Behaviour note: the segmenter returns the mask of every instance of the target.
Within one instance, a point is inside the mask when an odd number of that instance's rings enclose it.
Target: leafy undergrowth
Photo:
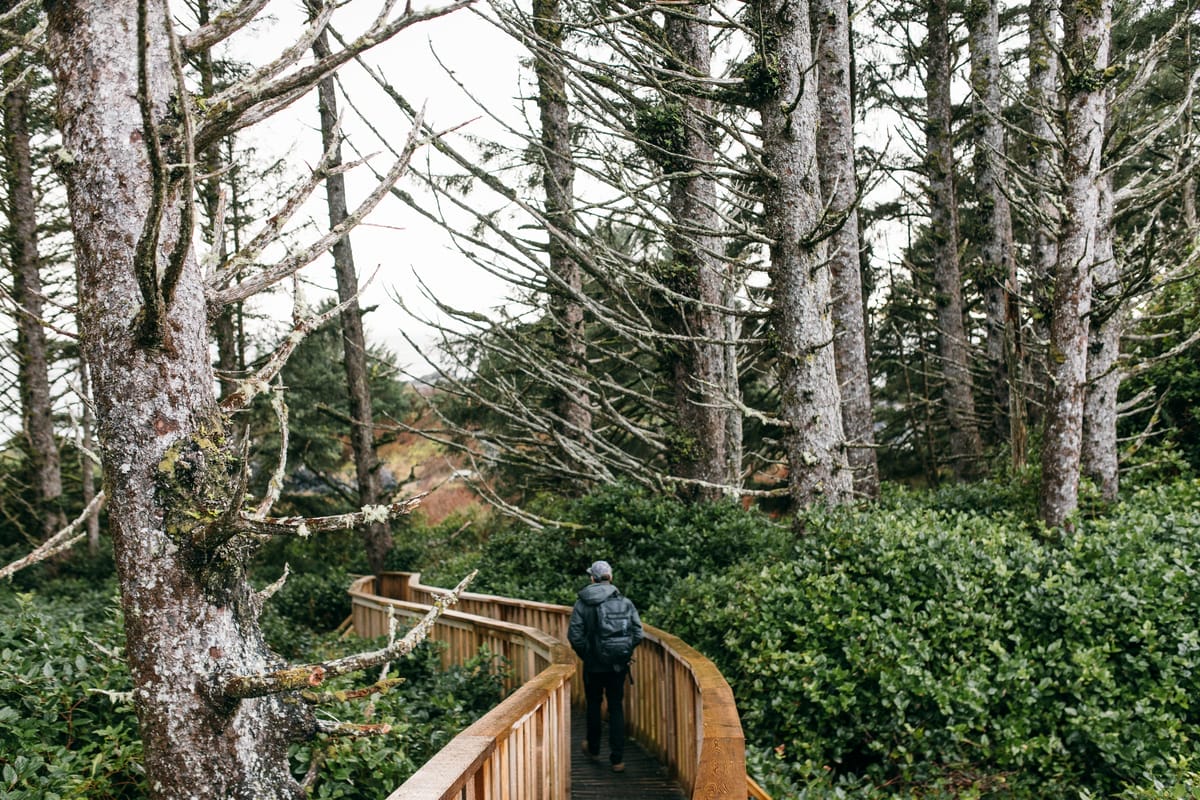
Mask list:
[[[1049,535],[1032,516],[1034,480],[1025,479],[918,493],[890,487],[883,501],[868,507],[806,512],[799,535],[764,517],[729,506],[691,507],[620,486],[548,509],[573,525],[536,531],[514,524],[494,533],[474,559],[488,590],[537,600],[570,601],[593,557],[612,561],[618,585],[642,607],[645,620],[677,634],[715,660],[735,689],[750,750],[750,768],[777,798],[1200,797],[1200,592],[1200,482],[1188,481],[1131,492],[1123,503],[1107,509],[1090,499],[1072,535]]]
[[[0,797],[13,800],[132,799],[148,796],[141,763],[142,750],[131,700],[132,681],[124,662],[122,623],[114,587],[84,588],[77,582],[48,583],[38,594],[0,590],[0,668]],[[390,724],[390,734],[360,739],[322,736],[291,751],[297,776],[303,776],[316,756],[323,763],[311,797],[375,800],[388,794],[449,740],[502,699],[505,665],[485,651],[463,666],[444,671],[440,668],[440,646],[430,642],[405,659],[393,663],[389,675],[404,679],[396,689],[366,699],[319,707],[318,716],[336,722]],[[380,643],[313,632],[289,622],[288,614],[303,615],[307,606],[299,601],[302,580],[281,613],[272,613],[274,633],[304,642],[307,658],[328,658]],[[366,685],[377,677],[358,675],[330,681],[329,690]]]

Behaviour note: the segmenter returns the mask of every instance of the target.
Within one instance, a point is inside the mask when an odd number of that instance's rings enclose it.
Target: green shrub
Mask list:
[[[36,595],[0,591],[0,614],[6,621],[0,628],[0,796],[14,800],[56,800],[61,797],[100,800],[146,797],[136,719],[128,696],[133,684],[123,658],[121,622],[112,587],[71,594],[52,592]]]
[[[905,494],[873,511],[814,511],[807,517],[807,533],[774,558],[706,578],[682,580],[662,603],[660,624],[714,657],[733,686],[751,743],[775,754],[793,786],[868,783],[922,794],[1064,796],[1086,789],[1107,794],[1160,779],[1169,772],[1168,757],[1199,757],[1200,719],[1191,699],[1200,689],[1200,601],[1193,564],[1200,562],[1200,487],[1195,482],[1139,492],[1105,518],[1082,521],[1076,533],[1060,542],[1043,542],[1030,522],[1014,514],[929,509]]]
[[[617,585],[644,608],[684,576],[723,571],[750,555],[761,556],[789,538],[786,531],[760,514],[745,511],[733,503],[690,504],[633,487],[613,485],[574,501],[550,501],[539,510],[544,516],[564,520],[568,525],[533,529],[521,522],[509,522],[490,534],[479,560],[480,576],[474,589],[505,595],[571,605],[580,586],[587,581],[585,570],[594,559],[605,559],[613,563]]]

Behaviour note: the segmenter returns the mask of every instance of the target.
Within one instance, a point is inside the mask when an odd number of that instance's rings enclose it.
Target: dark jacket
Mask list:
[[[579,590],[578,598],[573,608],[568,630],[568,640],[576,654],[583,660],[585,670],[591,672],[621,669],[600,663],[591,657],[593,635],[597,622],[596,606],[611,596],[621,594],[608,580],[589,584]],[[633,611],[633,643],[635,647],[643,638],[643,630],[636,606]]]

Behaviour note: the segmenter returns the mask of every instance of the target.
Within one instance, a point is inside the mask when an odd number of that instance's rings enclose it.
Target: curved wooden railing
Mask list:
[[[484,643],[514,663],[514,681],[523,687],[442,750],[388,800],[404,798],[497,797],[559,798],[569,789],[569,773],[558,786],[536,789],[510,784],[507,793],[468,793],[462,788],[474,781],[488,782],[476,776],[490,769],[493,777],[497,767],[481,767],[484,744],[473,737],[503,735],[510,777],[535,777],[569,769],[568,751],[569,718],[557,707],[555,720],[563,730],[542,732],[536,744],[552,748],[546,754],[532,753],[530,736],[514,747],[502,724],[526,714],[538,715],[543,694],[562,691],[569,679],[575,700],[582,701],[582,682],[576,659],[565,643],[571,611],[569,607],[466,592],[433,635],[457,637],[443,657],[449,660],[469,657]],[[713,663],[677,637],[646,624],[644,641],[638,649],[632,670],[634,685],[626,694],[626,722],[632,736],[666,766],[692,800],[744,800],[748,797],[769,799],[746,774],[744,738],[731,689]],[[378,595],[369,592],[373,576],[358,580],[351,589],[355,628],[362,635],[386,634],[388,607],[412,616],[446,590],[421,584],[419,573],[385,573],[379,577]],[[477,635],[465,632],[469,626],[479,626]],[[420,793],[409,786],[422,779]]]
[[[457,736],[389,796],[386,800],[450,800],[454,798],[529,798],[533,800],[568,800],[570,788],[570,749],[569,726],[571,680],[576,670],[575,656],[564,642],[536,629],[456,611],[444,611],[429,636],[448,645],[441,655],[444,663],[459,663],[477,654],[482,645],[511,663],[511,695]],[[355,580],[350,589],[354,630],[361,635],[371,637],[387,635],[393,618],[416,621],[426,613],[429,607],[373,593],[374,576],[369,576]]]

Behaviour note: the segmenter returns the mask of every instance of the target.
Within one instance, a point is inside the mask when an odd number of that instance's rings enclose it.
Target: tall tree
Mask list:
[[[369,381],[368,350],[358,298],[359,284],[349,233],[335,240],[331,248],[340,310],[343,356],[350,412],[350,435],[360,507],[377,506],[382,495]],[[322,141],[331,169],[325,183],[330,229],[344,226],[349,216],[344,173],[338,169],[342,163],[340,132],[335,81],[331,74],[318,83],[318,100]],[[392,531],[383,521],[374,519],[364,523],[359,530],[366,552],[368,565],[373,574],[380,575],[384,570],[387,555],[392,546]],[[327,59],[331,53],[326,32],[322,31],[314,40],[313,51],[317,60]],[[310,0],[309,11],[315,14],[319,7]]]
[[[1060,97],[1057,86],[1058,72],[1057,35],[1060,19],[1058,3],[1051,0],[1031,0],[1028,10],[1028,76],[1027,103],[1031,116],[1028,140],[1030,200],[1027,209],[1030,233],[1029,278],[1032,330],[1040,346],[1029,349],[1029,377],[1022,387],[1021,395],[1029,398],[1028,408],[1031,426],[1037,424],[1049,385],[1049,368],[1044,357],[1052,305],[1054,265],[1057,261],[1058,228],[1060,223],[1059,205],[1054,198],[1061,192],[1059,161],[1060,150],[1054,124],[1058,116]]]
[[[879,483],[867,349],[867,328],[863,289],[853,117],[851,37],[848,0],[816,0],[813,9],[816,27],[819,121],[817,136],[822,197],[837,227],[828,240],[833,289],[834,349],[848,459],[857,493],[870,498],[879,496]]]
[[[740,485],[740,459],[730,458],[731,447],[740,452],[740,438],[731,442],[727,416],[735,413],[736,379],[731,384],[726,339],[729,331],[722,309],[727,308],[730,298],[719,228],[713,145],[710,139],[711,102],[705,90],[710,79],[712,54],[709,4],[697,3],[665,11],[665,43],[680,76],[672,93],[664,99],[668,112],[677,109],[678,152],[670,153],[663,163],[670,176],[669,202],[672,288],[679,292],[678,344],[673,379],[680,440],[684,443],[675,454],[682,477],[695,481],[696,495],[713,499]]]
[[[1086,390],[1083,413],[1083,437],[1081,447],[1082,471],[1097,485],[1104,501],[1115,501],[1119,490],[1119,467],[1117,433],[1118,397],[1122,375],[1119,360],[1124,317],[1124,294],[1122,290],[1120,270],[1114,248],[1113,179],[1110,172],[1101,177],[1094,263],[1092,268],[1093,308],[1089,323]]]
[[[16,313],[18,374],[24,444],[30,469],[36,512],[41,522],[41,536],[44,540],[63,527],[65,516],[60,506],[63,490],[59,448],[54,429],[49,366],[49,349],[43,318],[45,304],[38,241],[38,226],[29,117],[29,75],[21,75],[28,61],[10,49],[0,77],[3,92],[3,126],[4,168],[7,193],[7,230],[12,272],[12,296],[18,307]],[[13,11],[16,3],[6,0],[0,3],[0,14]]]
[[[760,104],[762,156],[765,169],[763,210],[764,230],[770,242],[771,322],[779,373],[780,414],[786,426],[784,436],[789,472],[789,494],[797,507],[817,502],[836,504],[849,500],[853,482],[847,464],[833,345],[834,333],[830,313],[831,298],[830,267],[816,241],[821,206],[816,144],[819,115],[816,81],[808,79],[814,65],[811,46],[810,11],[807,0],[759,0],[752,5],[753,29],[760,32],[756,48],[770,78]]]
[[[575,168],[566,75],[562,54],[564,42],[563,23],[559,0],[534,0],[532,22],[534,65],[538,88],[538,109],[541,128],[541,167],[548,235],[549,278],[547,284],[556,348],[563,367],[571,378],[559,391],[559,425],[561,436],[590,451],[593,417],[589,398],[590,384],[588,373],[584,306],[578,299],[584,289],[583,272],[576,255],[578,244],[577,228],[574,217],[575,189]]]
[[[963,291],[955,177],[953,114],[951,98],[952,50],[950,31],[950,10],[948,0],[930,0],[927,7],[926,78],[927,111],[926,130],[927,153],[925,165],[930,207],[930,237],[932,241],[933,274],[938,336],[938,351],[942,376],[942,392],[950,434],[950,461],[955,478],[966,479],[979,476],[982,466],[983,448],[978,426],[970,364],[970,349],[964,320]]]
[[[1063,200],[1064,214],[1054,275],[1054,289],[1048,360],[1050,383],[1041,457],[1042,471],[1038,511],[1048,526],[1063,526],[1077,507],[1087,369],[1088,331],[1093,289],[1092,273],[1096,260],[1096,245],[1101,232],[1101,157],[1106,120],[1106,89],[1112,17],[1112,0],[1067,0],[1063,5],[1064,32],[1062,70],[1064,120],[1063,171],[1067,191]]]
[[[196,103],[183,79],[182,56],[231,36],[263,7],[263,2],[244,3],[180,38],[166,4],[134,0],[63,0],[50,5],[46,53],[55,78],[80,295],[81,342],[92,375],[113,545],[148,786],[153,798],[298,798],[305,795],[289,770],[288,745],[323,728],[296,691],[338,674],[379,664],[412,647],[409,638],[374,654],[290,668],[265,645],[257,619],[265,598],[246,579],[246,560],[269,535],[304,535],[410,509],[409,502],[340,517],[305,520],[269,518],[270,496],[255,509],[246,509],[242,457],[229,416],[265,388],[311,320],[298,320],[296,336],[222,404],[217,404],[207,331],[209,309],[239,300],[294,273],[329,247],[330,236],[230,287],[219,274],[207,283],[191,250],[194,152],[305,94],[319,78],[366,48],[449,8],[382,16],[355,40],[358,44],[307,66],[296,63],[333,13],[330,5],[281,59],[216,96]],[[288,216],[286,208],[269,220],[256,248],[265,246]],[[394,182],[407,163],[402,159],[388,174]],[[357,220],[371,208],[366,204],[350,216]]]
[[[1017,274],[1006,162],[1006,141],[1000,80],[999,0],[972,0],[967,11],[971,62],[970,78],[973,98],[974,154],[975,189],[981,231],[979,280],[982,286],[986,320],[986,352],[990,393],[992,436],[995,441],[1008,443],[1014,468],[1024,466],[1026,434],[1020,383],[1018,297]]]

